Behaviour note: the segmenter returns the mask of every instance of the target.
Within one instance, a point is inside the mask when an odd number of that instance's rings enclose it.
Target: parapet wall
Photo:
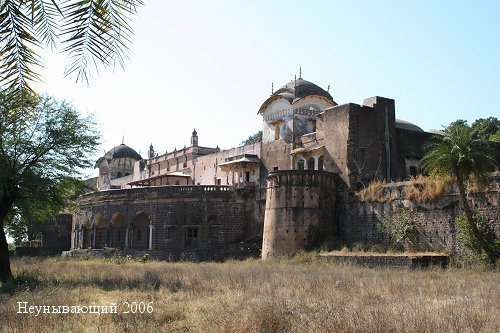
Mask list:
[[[341,193],[340,198],[340,203],[338,207],[338,216],[340,236],[348,242],[378,243],[387,244],[389,240],[386,235],[377,228],[381,214],[388,214],[395,213],[403,207],[413,210],[413,222],[415,229],[413,245],[422,250],[433,251],[446,251],[450,253],[460,252],[462,249],[456,238],[456,231],[455,218],[462,210],[460,197],[455,186],[450,186],[444,195],[436,199],[430,200],[408,200],[404,194],[407,183],[388,184],[384,189],[383,196],[390,199],[385,203],[371,202],[362,202],[351,192]],[[472,208],[481,215],[498,237],[500,237],[500,183],[497,175],[486,191],[469,194],[468,201]]]
[[[338,175],[322,171],[291,170],[289,171],[278,171],[270,173],[268,177],[266,203],[264,222],[262,257],[264,259],[293,255],[296,251],[307,248],[315,243],[321,230],[332,232],[334,228],[335,192]]]

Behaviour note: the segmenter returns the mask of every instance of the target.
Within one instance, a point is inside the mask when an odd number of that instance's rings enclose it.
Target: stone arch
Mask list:
[[[106,225],[104,215],[101,213],[97,213],[94,217],[93,221],[94,229],[94,248],[100,249],[106,246],[107,240]]]
[[[150,226],[150,220],[148,216],[145,212],[141,211],[134,216],[132,222],[133,226],[132,241],[131,240],[132,248],[135,249],[143,250],[149,248]]]
[[[111,222],[110,220],[112,230],[111,235],[111,247],[122,248],[126,246],[126,233],[127,225],[125,217],[121,212],[117,212],[112,215]]]

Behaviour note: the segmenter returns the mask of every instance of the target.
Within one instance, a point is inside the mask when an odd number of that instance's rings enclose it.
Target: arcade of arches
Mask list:
[[[136,214],[127,225],[125,217],[120,211],[112,215],[110,221],[106,222],[103,213],[98,213],[91,217],[84,215],[80,222],[75,225],[73,239],[73,248],[84,248],[101,249],[107,247],[126,249],[143,250],[147,250],[152,248],[152,225],[147,214],[141,211]]]

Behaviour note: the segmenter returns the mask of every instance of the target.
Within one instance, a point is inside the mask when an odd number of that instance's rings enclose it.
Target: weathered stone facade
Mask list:
[[[173,259],[185,258],[200,259],[211,257],[213,251],[245,239],[247,230],[257,223],[254,219],[251,202],[228,186],[215,186],[167,186],[105,191],[87,195],[81,198],[80,208],[75,216],[75,224],[72,240],[73,248],[100,248],[109,247],[147,251],[158,258]]]
[[[377,212],[393,210],[397,206],[413,206],[419,214],[415,222],[422,248],[430,250],[456,251],[454,219],[459,208],[458,198],[454,191],[435,202],[415,203],[405,201],[398,186],[392,187],[396,198],[389,204],[370,204],[357,201],[351,193],[374,180],[394,181],[418,174],[423,145],[435,134],[425,132],[416,125],[395,118],[395,100],[376,96],[364,100],[362,105],[351,103],[338,106],[329,92],[300,77],[279,89],[264,101],[258,112],[263,117],[261,142],[227,150],[199,146],[198,132],[193,131],[190,146],[159,154],[150,145],[147,158],[143,159],[132,149],[123,144],[112,149],[96,162],[100,172],[97,182],[97,192],[83,196],[74,218],[72,248],[120,248],[150,253],[159,258],[176,259],[183,258],[200,259],[214,257],[239,242],[258,237],[263,238],[262,258],[290,255],[300,249],[314,246],[319,236],[339,236],[349,241],[385,242],[384,236],[377,229]],[[499,233],[498,190],[471,196],[471,200]]]
[[[335,207],[337,175],[332,173],[313,171],[276,171],[271,173],[268,178],[266,208],[264,222],[262,255],[263,259],[288,255],[302,249],[310,247],[315,244],[319,234],[327,232],[334,233]]]
[[[355,198],[352,192],[341,193],[337,214],[339,229],[339,235],[345,240],[352,243],[357,242],[378,243],[387,244],[389,240],[386,235],[377,228],[381,214],[392,214],[402,207],[415,211],[412,222],[415,228],[415,247],[422,250],[433,251],[442,251],[453,253],[461,250],[456,238],[456,229],[455,218],[461,211],[461,203],[457,188],[452,187],[441,197],[436,199],[423,201],[406,199],[404,193],[407,183],[399,183],[386,186],[385,191],[391,198],[390,202],[383,203],[369,202],[363,202]],[[500,177],[496,176],[492,181],[487,191],[469,194],[468,199],[471,206],[488,224],[496,235],[500,238]]]

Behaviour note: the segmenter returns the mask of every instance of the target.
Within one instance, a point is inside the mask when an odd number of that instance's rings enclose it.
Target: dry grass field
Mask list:
[[[375,270],[316,261],[310,255],[284,261],[262,262],[258,260],[232,261],[224,263],[190,263],[138,262],[130,260],[112,260],[14,259],[13,269],[20,282],[15,288],[3,286],[0,295],[0,331],[9,332],[283,332],[500,332],[500,272],[458,269],[441,270],[437,269],[415,271],[383,269]],[[18,302],[28,302],[26,306],[81,306],[117,304],[117,314],[75,313],[18,313]],[[143,308],[130,307],[124,302],[150,304],[151,314]],[[133,309],[137,313],[122,313]]]

